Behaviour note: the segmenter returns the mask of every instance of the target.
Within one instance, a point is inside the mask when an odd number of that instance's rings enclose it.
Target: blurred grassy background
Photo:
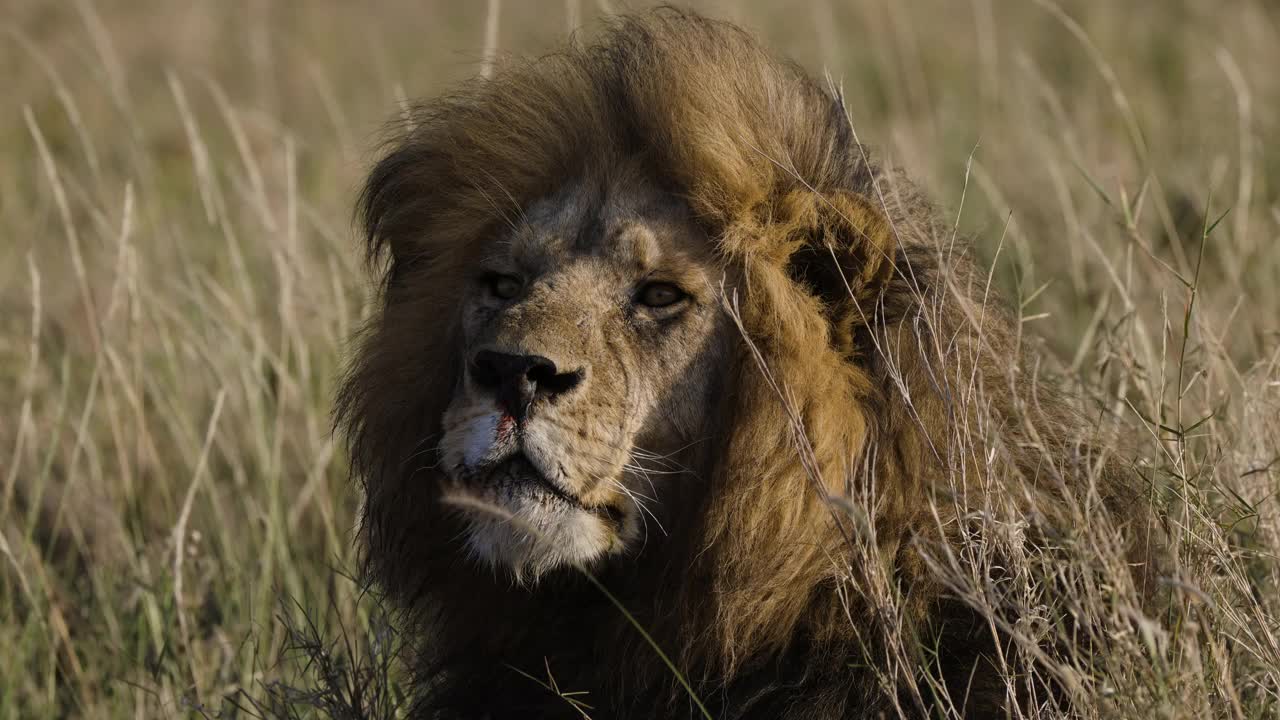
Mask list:
[[[345,461],[329,432],[329,403],[348,337],[363,315],[368,289],[350,222],[351,204],[383,123],[409,98],[429,96],[479,72],[491,41],[502,54],[541,53],[609,7],[591,2],[502,2],[493,25],[485,3],[432,0],[368,2],[6,0],[0,19],[0,77],[7,78],[0,127],[0,632],[0,717],[168,717],[223,707],[224,698],[296,671],[278,663],[283,593],[346,623],[370,623],[369,613],[331,568],[350,568],[355,496],[346,485]],[[841,84],[859,137],[913,173],[995,264],[998,283],[1100,409],[1148,426],[1177,412],[1180,425],[1210,415],[1192,446],[1211,476],[1203,492],[1223,498],[1221,522],[1258,577],[1272,577],[1280,533],[1272,496],[1280,487],[1280,154],[1268,146],[1280,123],[1280,7],[1262,0],[1201,1],[837,0],[788,5],[726,0],[692,5],[758,31],[772,46]],[[1184,376],[1172,388],[1190,283],[1196,287]],[[1202,249],[1202,229],[1229,209]],[[1259,621],[1274,634],[1276,605]],[[1167,441],[1151,432],[1153,454]]]

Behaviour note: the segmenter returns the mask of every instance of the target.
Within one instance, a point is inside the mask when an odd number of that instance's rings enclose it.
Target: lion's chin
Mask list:
[[[616,535],[597,518],[579,511],[570,515],[550,517],[538,510],[519,512],[506,519],[484,516],[482,511],[469,513],[466,541],[467,550],[480,563],[496,570],[504,569],[510,572],[515,580],[522,583],[535,582],[543,575],[558,568],[590,566],[609,554],[617,544]],[[534,524],[543,528],[535,532]],[[524,524],[521,518],[529,518]]]
[[[460,511],[466,524],[465,542],[468,553],[479,562],[495,570],[506,569],[519,582],[533,582],[549,571],[563,567],[586,567],[620,549],[621,544],[614,520],[606,513],[587,508],[537,475],[524,459],[518,456],[489,469],[481,478],[454,481],[445,493],[445,501]]]

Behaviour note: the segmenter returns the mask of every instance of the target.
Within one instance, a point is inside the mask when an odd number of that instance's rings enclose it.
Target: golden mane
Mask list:
[[[472,567],[456,550],[458,527],[441,500],[432,457],[442,411],[459,374],[453,309],[487,230],[503,220],[502,207],[523,207],[573,177],[607,177],[620,162],[638,162],[688,204],[714,242],[726,272],[725,301],[743,337],[729,368],[718,436],[685,458],[704,481],[680,499],[681,520],[659,547],[598,577],[672,658],[716,716],[837,717],[890,712],[927,712],[931,693],[909,679],[912,669],[877,667],[904,635],[932,640],[940,655],[919,661],[969,696],[970,710],[1004,703],[1004,684],[973,672],[979,653],[997,643],[944,579],[959,564],[974,515],[1012,517],[1032,523],[1028,538],[1072,522],[1045,508],[1137,508],[1128,474],[1085,442],[1085,424],[1020,365],[1019,329],[971,271],[967,255],[907,181],[875,164],[855,138],[840,98],[730,25],[669,9],[614,20],[596,41],[502,68],[494,78],[467,83],[409,113],[369,177],[358,207],[372,262],[384,271],[377,312],[363,335],[336,409],[364,495],[360,537],[371,579],[397,603],[420,653],[425,707],[459,710],[487,702],[495,714],[539,711],[540,689],[515,674],[499,677],[503,663],[526,670],[547,666],[563,689],[584,691],[605,716],[655,717],[692,712],[686,695],[663,662],[591,583],[569,572],[531,588],[511,587]],[[1072,503],[1038,503],[1043,494]]]

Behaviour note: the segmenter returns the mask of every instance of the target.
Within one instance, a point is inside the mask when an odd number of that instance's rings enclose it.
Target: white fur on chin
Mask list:
[[[518,583],[532,583],[547,572],[561,566],[585,567],[609,553],[618,544],[613,533],[601,519],[585,511],[569,508],[543,508],[529,503],[526,507],[514,510],[500,506],[480,507],[474,501],[465,504],[470,520],[466,541],[467,548],[475,560],[494,569],[507,568]]]

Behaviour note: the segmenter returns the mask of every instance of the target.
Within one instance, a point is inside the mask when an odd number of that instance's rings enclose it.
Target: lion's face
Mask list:
[[[461,304],[461,376],[444,416],[440,455],[449,490],[466,517],[468,547],[479,559],[529,578],[559,565],[589,563],[626,550],[644,531],[646,514],[659,512],[665,485],[697,480],[680,476],[669,456],[703,437],[728,323],[718,301],[720,276],[706,238],[682,203],[641,180],[613,180],[607,185],[574,183],[524,209],[488,247]]]

